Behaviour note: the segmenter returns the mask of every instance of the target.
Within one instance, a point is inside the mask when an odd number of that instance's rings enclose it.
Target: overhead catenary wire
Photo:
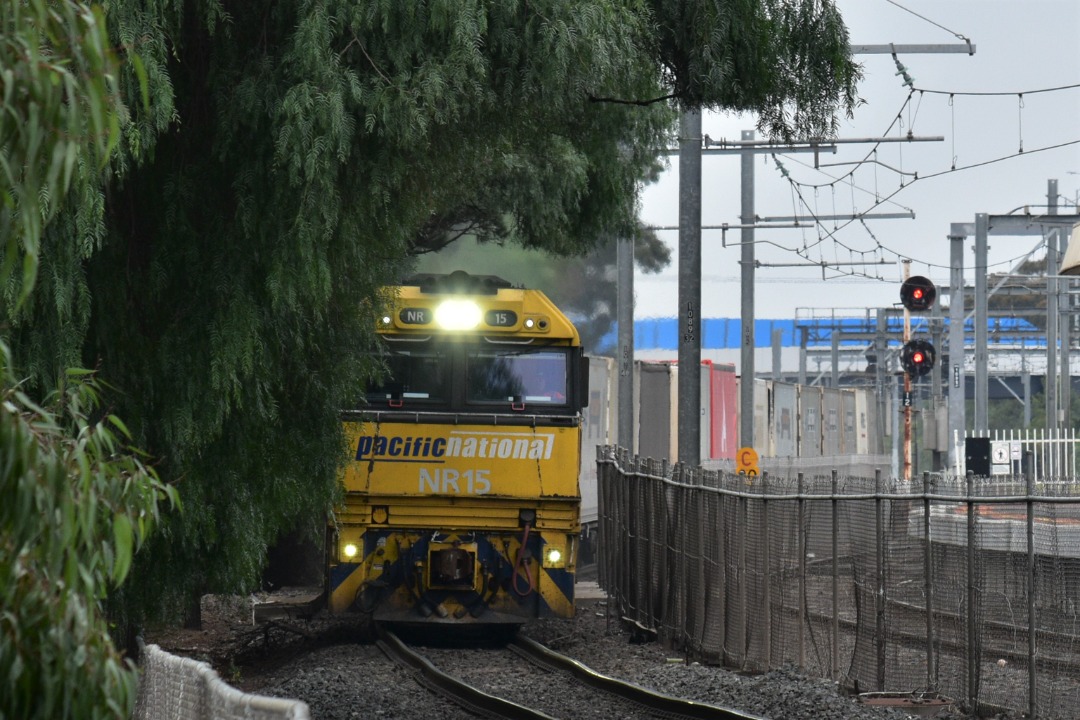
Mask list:
[[[802,236],[800,247],[786,247],[779,243],[767,243],[816,265],[837,263],[841,249],[846,249],[849,255],[882,259],[886,256],[912,260],[928,268],[949,269],[949,265],[915,257],[881,242],[870,230],[865,220],[870,213],[886,204],[909,209],[895,200],[899,193],[920,181],[1000,163],[1020,157],[1057,150],[1080,144],[1080,138],[1031,148],[1024,148],[1023,124],[1024,94],[1029,95],[1072,91],[1080,88],[1080,83],[1013,91],[971,91],[921,88],[894,54],[894,59],[909,91],[882,136],[897,135],[888,139],[894,143],[911,137],[927,94],[948,96],[952,147],[946,169],[929,172],[913,170],[892,168],[878,158],[883,142],[875,142],[862,158],[851,162],[851,168],[837,177],[816,165],[811,169],[829,179],[822,182],[806,182],[791,175],[777,156],[805,167],[811,166],[779,148],[773,155],[777,172],[788,182],[794,215],[798,215],[798,204],[802,205],[813,222],[796,224]],[[1017,151],[965,164],[959,164],[956,98],[968,96],[1017,97],[1019,118]],[[852,208],[852,218],[837,222],[836,214],[836,182],[848,181]],[[854,222],[861,224],[872,244],[866,245],[845,241],[838,235]],[[833,212],[829,228],[818,209],[820,188],[829,187],[832,196]],[[881,187],[880,169],[903,175],[898,185],[890,191]],[[850,270],[839,271],[839,277],[862,277],[869,281],[892,282],[890,279]],[[867,168],[873,171],[873,189],[865,189],[854,175]],[[824,242],[833,241],[836,260],[826,260],[822,251]],[[855,200],[857,192],[870,195],[869,206],[859,208]],[[969,43],[967,38],[926,18],[922,18]],[[811,224],[817,229],[817,239],[807,238],[807,229]],[[805,188],[814,188],[813,204],[804,193]],[[988,267],[993,268],[1013,262],[1014,259],[991,263]],[[912,12],[892,0],[885,0],[907,11]]]
[[[920,92],[920,99],[924,92],[948,95],[951,114],[953,148],[949,169],[928,173],[913,173],[909,182],[900,181],[899,187],[882,197],[878,184],[877,165],[881,166],[898,173],[902,172],[876,160],[876,154],[880,146],[876,145],[860,160],[853,161],[851,169],[838,177],[829,174],[817,166],[812,169],[830,179],[826,182],[810,183],[797,180],[784,170],[784,176],[792,186],[811,187],[816,189],[827,186],[834,187],[836,183],[846,180],[855,188],[854,174],[864,166],[871,165],[874,169],[874,191],[859,189],[874,198],[872,206],[861,211],[862,216],[879,207],[919,180],[925,180],[1006,161],[1020,156],[1050,151],[1080,144],[1079,139],[1024,150],[1023,144],[1022,121],[1023,102],[1021,93],[1004,92],[986,93],[968,93],[956,91],[926,91],[911,84],[908,93],[885,134],[902,125],[905,109],[910,113],[913,93]],[[1018,151],[981,161],[957,166],[955,119],[955,97],[968,94],[999,96],[1019,96],[1020,134]],[[819,237],[817,242],[807,245],[796,254],[811,260],[809,251],[829,239],[845,248],[853,249],[837,237],[837,232],[847,227],[852,220],[830,229],[819,225]],[[1080,88],[1079,84],[1024,91],[1030,94],[1070,90]],[[882,251],[901,257],[907,256],[882,244],[874,238],[876,246]],[[815,211],[796,188],[795,193],[812,217]],[[949,266],[920,260],[929,267],[947,268]],[[785,156],[792,162],[808,167],[810,166],[791,156]],[[777,161],[778,168],[783,165]]]
[[[969,45],[971,44],[970,38],[950,29],[941,24],[926,17],[906,7],[895,0],[884,0],[888,3],[917,17],[934,26],[945,31]]]

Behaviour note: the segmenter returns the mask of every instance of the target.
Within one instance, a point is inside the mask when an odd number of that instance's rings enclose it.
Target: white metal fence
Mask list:
[[[242,692],[224,682],[207,663],[176,656],[162,650],[156,645],[143,646],[140,667],[141,673],[134,720],[155,720],[159,718],[176,720],[311,720],[308,705],[300,701],[255,695]]]
[[[1080,440],[1075,429],[1028,429],[993,430],[988,433],[954,433],[955,473],[962,477],[969,469],[966,462],[967,441],[973,439],[989,439],[988,473],[975,472],[975,474],[1020,476],[1029,473],[1038,480],[1077,477],[1077,454],[1080,447]]]

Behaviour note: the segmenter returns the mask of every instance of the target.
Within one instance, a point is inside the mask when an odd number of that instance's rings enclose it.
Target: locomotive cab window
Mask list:
[[[449,381],[447,369],[450,363],[447,353],[439,348],[427,347],[401,349],[390,346],[385,360],[389,371],[381,382],[367,391],[367,400],[371,403],[409,401],[444,403],[449,400]]]
[[[523,403],[533,405],[563,406],[567,404],[569,380],[569,355],[564,351],[548,349],[544,350],[500,349],[483,348],[469,351],[467,355],[467,402],[485,404]]]

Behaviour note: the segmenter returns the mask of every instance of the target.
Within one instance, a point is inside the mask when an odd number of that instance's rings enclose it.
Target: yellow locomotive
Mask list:
[[[360,611],[381,622],[518,624],[537,617],[567,617],[573,614],[575,568],[580,529],[578,480],[581,448],[581,411],[588,398],[588,368],[575,327],[541,291],[515,288],[500,278],[458,272],[447,275],[419,275],[391,289],[394,301],[377,320],[390,377],[367,392],[365,407],[344,413],[345,432],[352,452],[344,474],[345,500],[328,535],[327,597],[331,612]]]

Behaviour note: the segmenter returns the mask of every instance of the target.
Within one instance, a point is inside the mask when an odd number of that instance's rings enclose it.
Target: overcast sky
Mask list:
[[[837,262],[840,267],[822,272],[821,268],[763,267],[756,272],[757,318],[787,318],[832,312],[850,316],[898,302],[900,256],[913,259],[912,272],[947,283],[949,255],[947,236],[951,222],[973,222],[976,213],[1005,214],[1028,205],[1034,213],[1045,211],[1048,179],[1057,179],[1064,213],[1080,198],[1080,87],[1038,92],[1080,84],[1080,1],[1066,0],[837,0],[849,29],[851,44],[961,44],[966,37],[975,47],[975,54],[899,55],[917,91],[913,95],[890,55],[858,55],[865,74],[859,92],[865,103],[841,128],[839,138],[916,137],[944,136],[940,142],[841,145],[835,154],[822,154],[818,170],[808,153],[777,156],[795,183],[784,178],[772,157],[760,154],[755,164],[755,203],[758,216],[914,213],[915,218],[809,223],[806,228],[756,230],[756,258],[763,263]],[[739,317],[739,247],[723,247],[720,230],[702,231],[702,316]],[[703,226],[740,223],[739,157],[716,155],[703,158]],[[675,317],[678,291],[676,262],[662,275],[635,274],[636,317]],[[642,218],[655,226],[678,225],[678,160],[674,157],[662,180],[644,190]],[[1036,245],[1038,238],[991,236],[990,272],[1005,272]],[[754,130],[754,117],[706,113],[702,130],[714,139],[739,140],[742,130]],[[966,280],[973,281],[971,241],[965,254]],[[678,232],[661,233],[677,253]],[[896,264],[858,265],[848,263],[881,260]],[[727,239],[738,243],[739,231],[729,231]]]

